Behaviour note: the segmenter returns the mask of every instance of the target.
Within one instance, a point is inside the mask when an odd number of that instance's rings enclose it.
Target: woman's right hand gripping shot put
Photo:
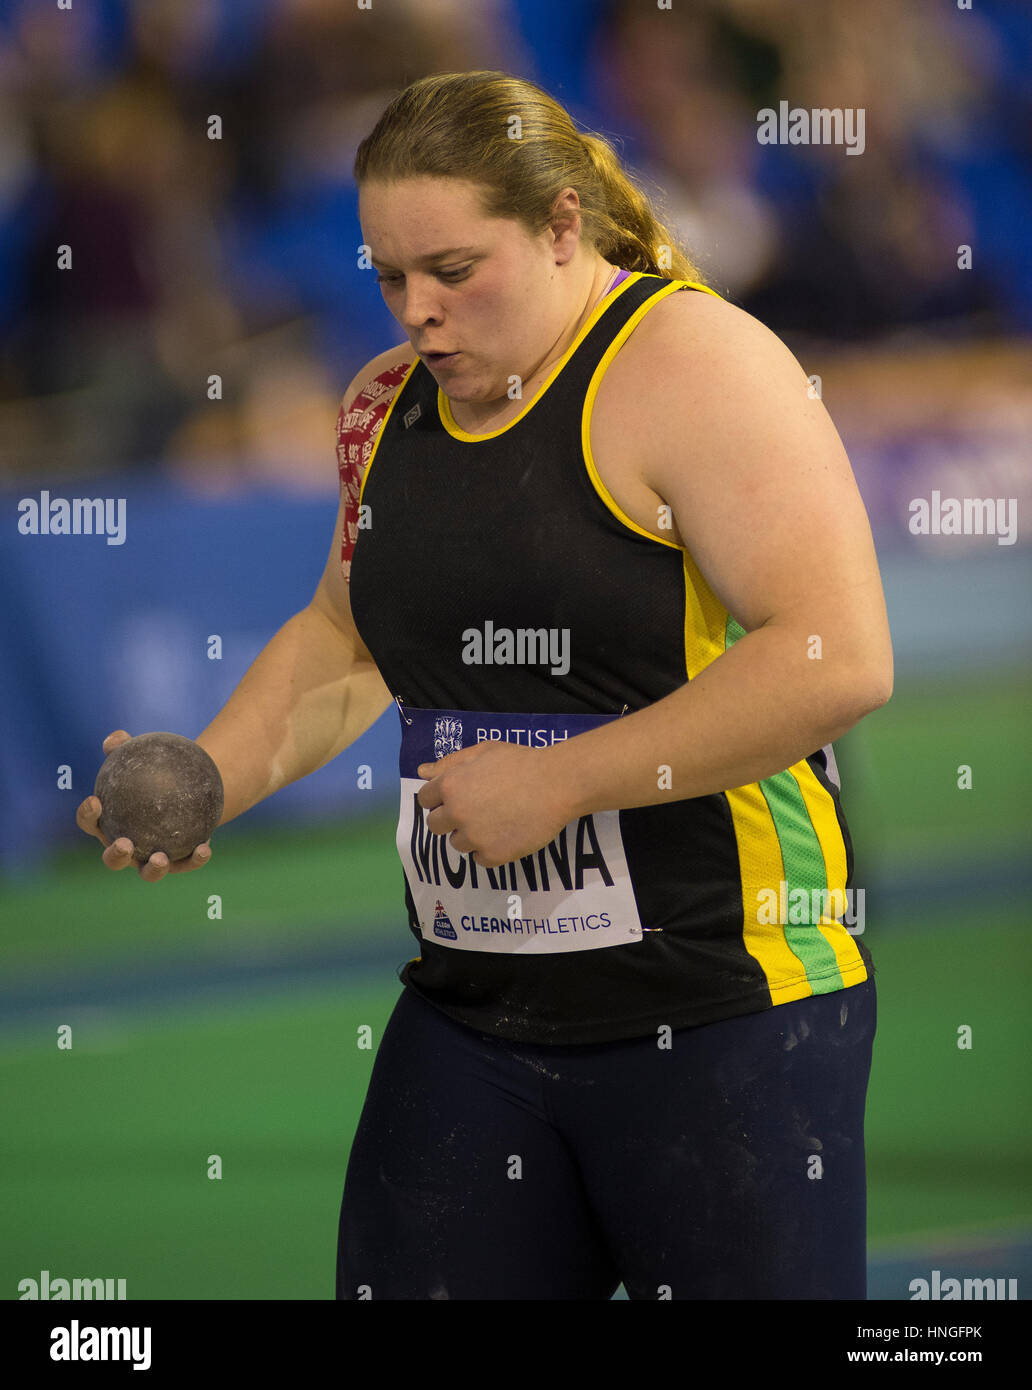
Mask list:
[[[340,534],[346,523],[346,496],[335,520],[326,568],[310,603],[285,623],[254,661],[222,710],[193,742],[195,758],[201,749],[217,770],[223,800],[214,826],[221,826],[282,788],[325,765],[361,736],[394,701],[357,632],[352,618],[349,588],[340,571]],[[212,847],[207,837],[175,859],[159,848],[144,858],[130,836],[105,834],[104,802],[96,791],[79,805],[76,818],[79,828],[105,845],[101,860],[108,869],[118,872],[134,865],[143,881],[155,884],[169,874],[181,874],[203,867],[211,859]],[[343,400],[349,404],[366,381],[399,353],[396,347],[371,360],[350,384]],[[103,739],[103,751],[107,759],[133,737],[119,728]],[[174,789],[181,795],[182,781]]]
[[[100,826],[104,813],[104,805],[95,792],[81,803],[77,812],[77,823],[84,832],[97,838],[105,847],[101,860],[108,868],[117,872],[135,864],[141,878],[148,882],[158,882],[169,873],[183,873],[202,867],[210,860],[212,851],[208,839],[199,844],[184,858],[170,859],[169,854],[159,848],[142,859],[133,840],[124,834],[110,838]],[[124,730],[116,730],[107,736],[102,745],[106,757],[131,740],[132,736]]]

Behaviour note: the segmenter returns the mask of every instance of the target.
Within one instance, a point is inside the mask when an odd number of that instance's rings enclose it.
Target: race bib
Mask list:
[[[418,917],[421,937],[445,947],[503,953],[551,953],[595,949],[642,940],[642,929],[625,856],[617,810],[584,815],[566,825],[552,842],[530,855],[492,869],[475,864],[472,853],[459,853],[448,842],[448,836],[432,834],[416,794],[426,782],[415,774],[418,766],[482,741],[507,741],[527,747],[545,747],[606,723],[618,716],[586,714],[503,714],[399,706],[402,720],[400,763],[401,795],[397,845]]]

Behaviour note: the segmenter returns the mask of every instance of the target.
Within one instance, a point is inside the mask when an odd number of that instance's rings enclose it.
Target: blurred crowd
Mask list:
[[[212,493],[268,481],[298,489],[335,489],[332,427],[341,390],[363,361],[402,337],[370,274],[355,271],[360,234],[351,168],[356,146],[395,92],[426,72],[497,68],[541,82],[587,128],[609,135],[716,288],[781,334],[795,351],[862,354],[870,393],[872,352],[898,384],[895,365],[926,343],[994,363],[993,373],[1021,375],[1032,315],[1027,239],[1032,220],[1032,14],[1026,0],[981,0],[970,10],[915,0],[696,0],[664,10],[647,0],[375,0],[363,9],[350,0],[95,0],[60,10],[54,0],[6,0],[0,11],[0,474],[21,481],[161,467]],[[836,145],[760,145],[756,113],[785,99],[794,107],[864,108],[865,151],[855,158]],[[59,246],[72,248],[73,272],[59,268]],[[958,246],[971,246],[971,269],[958,269]]]

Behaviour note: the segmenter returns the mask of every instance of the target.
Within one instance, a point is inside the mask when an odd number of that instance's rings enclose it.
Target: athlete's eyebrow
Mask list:
[[[475,252],[477,248],[469,246],[444,250],[421,257],[416,260],[416,265],[426,265],[455,256],[459,256]],[[379,268],[390,269],[397,269],[387,263],[381,262],[375,256],[370,255],[370,262]]]

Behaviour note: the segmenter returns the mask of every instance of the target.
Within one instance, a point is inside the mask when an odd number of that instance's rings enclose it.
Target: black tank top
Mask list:
[[[516,418],[489,435],[469,436],[453,422],[446,397],[423,362],[416,358],[389,407],[363,480],[350,586],[355,625],[399,707],[403,737],[398,848],[404,865],[407,918],[422,952],[401,970],[401,982],[453,1018],[490,1034],[539,1043],[598,1043],[722,1019],[866,981],[871,958],[842,921],[841,895],[851,887],[852,855],[830,747],[751,788],[584,817],[546,850],[491,872],[426,832],[416,797],[416,765],[485,737],[539,745],[643,708],[680,688],[744,632],[715,598],[685,548],[647,534],[619,509],[595,471],[588,431],[591,408],[606,366],[643,315],[669,294],[705,286],[635,272],[599,303],[554,371]]]

